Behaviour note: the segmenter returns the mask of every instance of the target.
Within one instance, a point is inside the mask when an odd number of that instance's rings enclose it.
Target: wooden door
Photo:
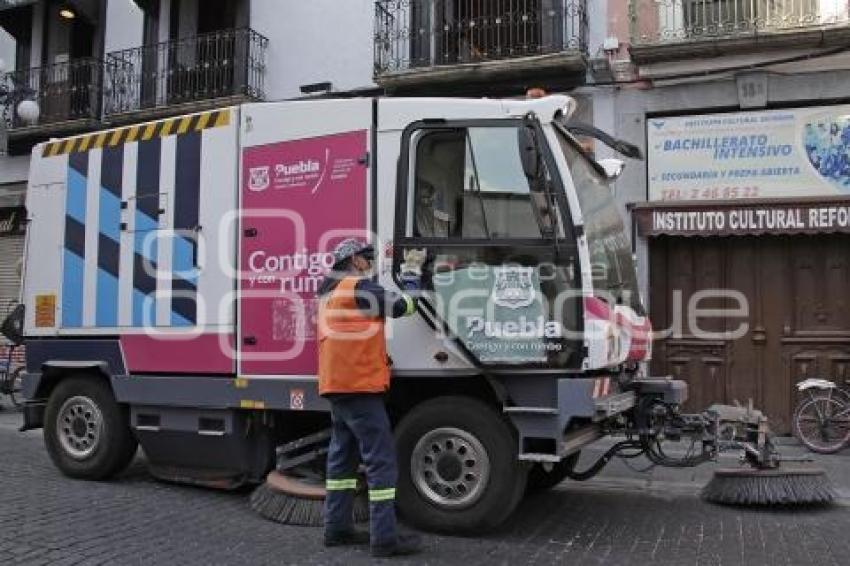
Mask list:
[[[655,374],[669,374],[688,381],[691,395],[686,410],[699,411],[713,403],[753,402],[767,413],[776,432],[790,432],[790,417],[797,398],[794,384],[802,379],[817,376],[844,381],[850,374],[850,238],[843,235],[785,236],[690,238],[658,237],[650,242],[650,310],[654,327],[662,333],[662,339],[656,343],[652,369]],[[741,308],[740,316],[700,317],[694,325],[687,312],[696,292],[721,288],[739,293],[736,297],[703,299],[696,305],[700,308]],[[736,330],[743,330],[735,339],[728,334]],[[704,335],[711,331],[721,336]]]

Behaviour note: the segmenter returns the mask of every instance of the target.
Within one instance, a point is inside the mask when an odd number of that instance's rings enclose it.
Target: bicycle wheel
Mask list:
[[[825,393],[811,396],[800,403],[795,412],[793,420],[794,431],[799,440],[809,449],[817,453],[828,454],[834,453],[840,450],[850,442],[850,404],[846,403],[843,398]]]
[[[20,395],[21,391],[21,377],[24,368],[20,367],[10,374],[8,378],[9,380],[8,386],[9,396],[14,406],[19,407],[23,404],[23,400]]]

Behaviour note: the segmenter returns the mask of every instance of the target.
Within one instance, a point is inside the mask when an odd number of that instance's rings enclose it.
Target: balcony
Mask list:
[[[375,4],[374,71],[376,83],[389,89],[425,86],[432,90],[442,85],[455,88],[472,83],[489,84],[500,81],[539,80],[547,75],[554,76],[584,75],[588,28],[586,0],[376,0]]]
[[[712,57],[727,56],[740,48],[749,52],[781,48],[813,48],[845,45],[850,39],[850,11],[847,0],[630,0],[632,57],[638,64],[695,57]]]
[[[42,135],[48,132],[52,136],[72,133],[97,126],[100,112],[102,76],[102,61],[98,59],[78,59],[52,65],[7,73],[0,76],[5,91],[10,93],[3,114],[9,133],[10,140]],[[23,99],[32,99],[38,103],[40,112],[37,122],[33,124],[23,122],[14,110],[17,105]]]
[[[118,122],[153,118],[225,105],[264,99],[265,56],[268,39],[249,28],[217,32],[110,53],[106,55],[105,76],[104,118],[110,122]]]

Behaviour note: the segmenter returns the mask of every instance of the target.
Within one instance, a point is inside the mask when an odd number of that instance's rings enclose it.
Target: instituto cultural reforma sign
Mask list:
[[[850,195],[850,105],[659,118],[651,118],[647,121],[649,201],[701,201],[799,197],[803,196]]]
[[[826,200],[802,202],[753,201],[743,202],[726,201],[712,204],[667,203],[660,205],[649,203],[634,206],[634,214],[639,234],[643,236],[674,235],[735,235],[850,232],[850,198],[826,197]]]

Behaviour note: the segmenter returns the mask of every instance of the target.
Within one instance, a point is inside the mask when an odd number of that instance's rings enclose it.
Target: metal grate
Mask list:
[[[574,50],[586,51],[588,26],[586,0],[376,0],[375,7],[374,62],[376,76],[419,68],[508,59]]]
[[[42,125],[84,119],[97,119],[99,115],[102,79],[102,60],[87,58],[72,60],[47,66],[11,72],[0,76],[5,88],[10,92],[12,103],[6,107],[4,117],[10,129],[28,126]],[[33,99],[39,104],[40,115],[36,124],[24,124],[14,111],[15,103],[25,99]]]
[[[251,29],[239,29],[222,31],[110,53],[106,57],[106,92],[104,113],[108,115],[172,105],[240,95],[257,100],[264,99],[265,56],[268,39]]]
[[[800,29],[845,25],[850,21],[850,13],[847,0],[630,0],[630,15],[632,30],[632,43],[636,45],[648,45],[723,37],[738,37]]]

